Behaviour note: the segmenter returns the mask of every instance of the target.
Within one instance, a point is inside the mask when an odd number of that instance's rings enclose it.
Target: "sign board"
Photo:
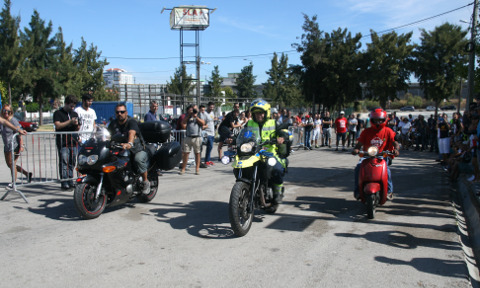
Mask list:
[[[205,30],[209,25],[209,9],[203,6],[182,6],[173,8],[170,14],[170,23],[171,29],[197,30]]]

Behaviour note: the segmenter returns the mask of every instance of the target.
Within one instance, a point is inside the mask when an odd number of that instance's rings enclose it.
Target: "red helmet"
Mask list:
[[[380,108],[377,108],[370,112],[370,118],[371,126],[378,129],[381,129],[386,126],[387,120],[387,112]]]

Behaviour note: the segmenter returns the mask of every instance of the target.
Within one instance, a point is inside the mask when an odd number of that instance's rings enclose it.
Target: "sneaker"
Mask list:
[[[206,163],[200,163],[199,167],[202,168],[207,168],[208,166],[207,167]]]
[[[317,145],[315,145],[315,148],[319,148],[319,146]]]
[[[393,200],[393,192],[389,192],[391,193],[387,193],[387,199],[389,200]]]
[[[342,151],[347,151],[347,149],[343,148],[342,147]]]
[[[327,147],[332,148],[330,145]]]
[[[14,184],[10,183],[5,187],[7,191],[8,190],[12,190],[13,189],[13,185]]]
[[[150,192],[150,182],[148,181],[143,181],[143,185],[142,192],[143,194],[148,195]]]
[[[336,148],[335,151],[338,151],[338,148]]]

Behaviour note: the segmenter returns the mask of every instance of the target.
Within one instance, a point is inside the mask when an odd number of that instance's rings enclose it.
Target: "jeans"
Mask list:
[[[207,136],[206,151],[205,158],[205,162],[210,162],[211,160],[211,152],[213,148],[214,138],[214,136]]]
[[[134,158],[134,162],[136,166],[137,172],[139,174],[141,174],[147,171],[148,169],[149,164],[149,160],[147,152],[143,151],[138,151],[140,152],[135,153]]]
[[[57,147],[59,158],[59,167],[60,179],[69,179],[71,180],[61,182],[61,186],[64,188],[68,188],[68,186],[74,187],[73,178],[74,176],[73,171],[76,164],[77,151],[77,147],[75,146],[73,147]]]
[[[311,138],[311,134],[312,130],[305,130],[304,134],[305,136],[304,135],[305,139],[304,137],[305,141],[305,147],[311,147],[310,138]]]
[[[389,166],[391,165],[392,161],[392,159],[388,157],[387,156],[386,162],[387,160],[387,169],[388,181],[387,179],[388,185],[388,190],[387,188],[388,193],[393,193],[393,182],[391,176],[391,172]],[[360,162],[356,165],[354,175],[355,173],[354,195],[355,199],[359,194],[359,173],[361,162],[359,161]]]

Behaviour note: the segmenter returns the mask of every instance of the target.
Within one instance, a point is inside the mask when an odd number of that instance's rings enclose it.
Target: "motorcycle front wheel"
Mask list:
[[[251,226],[254,214],[254,210],[247,212],[250,199],[250,186],[246,183],[238,181],[240,182],[236,182],[232,189],[230,197],[229,206],[229,215],[231,226],[236,236],[241,237],[247,234]]]
[[[102,192],[96,200],[95,197],[97,186],[86,183],[82,183],[76,185],[74,192],[74,201],[75,207],[78,212],[83,219],[93,219],[99,217],[104,210],[106,206],[106,201],[107,197]]]
[[[367,216],[369,219],[373,219],[375,216],[375,194],[367,194],[366,197],[365,201],[366,199]]]

